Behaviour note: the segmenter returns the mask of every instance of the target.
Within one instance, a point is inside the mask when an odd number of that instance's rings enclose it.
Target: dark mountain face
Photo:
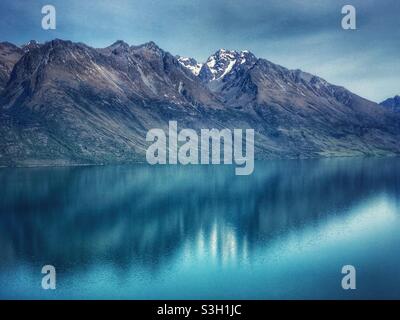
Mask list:
[[[98,163],[114,163],[143,160],[148,143],[144,140],[150,128],[167,128],[169,120],[177,120],[180,128],[254,128],[256,133],[256,158],[285,157],[309,157],[338,155],[395,154],[399,152],[400,123],[399,116],[342,88],[330,84],[322,79],[298,70],[293,71],[255,57],[252,53],[221,50],[215,54],[198,70],[199,64],[195,61],[174,57],[151,42],[138,46],[131,46],[119,40],[107,48],[95,49],[80,43],[58,40],[35,46],[28,50],[14,49],[22,55],[10,74],[8,83],[0,97],[0,165],[36,165]]]
[[[177,120],[181,123],[196,127],[202,123],[193,120],[200,117],[204,109],[219,109],[223,107],[218,99],[195,77],[178,62],[173,56],[157,47],[154,43],[148,43],[141,46],[130,47],[122,42],[118,42],[105,49],[94,49],[82,44],[78,44],[67,41],[54,40],[34,50],[27,52],[14,67],[8,85],[0,99],[1,111],[1,145],[3,163],[35,164],[96,163],[108,163],[134,161],[144,157],[146,147],[145,138],[148,129],[156,127],[167,127],[169,119]]]
[[[380,103],[381,105],[390,109],[397,112],[400,112],[400,96],[398,95],[394,96],[396,97],[386,99],[386,100]]]
[[[8,82],[12,70],[17,61],[21,58],[24,53],[22,49],[10,43],[6,42],[1,42],[0,45],[0,94]]]

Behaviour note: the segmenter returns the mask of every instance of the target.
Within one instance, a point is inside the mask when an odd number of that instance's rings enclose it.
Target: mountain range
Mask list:
[[[205,128],[252,128],[256,131],[255,154],[257,159],[282,158],[301,158],[333,156],[396,155],[400,153],[400,113],[356,95],[343,87],[334,85],[317,76],[298,70],[291,70],[257,57],[249,51],[219,50],[208,58],[205,63],[199,63],[195,59],[172,55],[151,42],[140,45],[130,45],[120,40],[105,48],[94,48],[85,44],[57,39],[41,44],[33,41],[21,47],[8,43],[0,43],[0,166],[64,165],[120,163],[143,161],[149,143],[145,141],[147,131],[152,128],[167,128],[169,120],[176,120],[180,128],[191,128],[198,130]]]

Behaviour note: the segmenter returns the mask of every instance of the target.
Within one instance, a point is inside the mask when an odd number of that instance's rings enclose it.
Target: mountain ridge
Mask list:
[[[93,48],[84,44],[56,39],[24,51],[13,67],[6,84],[0,94],[0,166],[121,163],[143,161],[147,144],[145,140],[146,132],[152,128],[166,128],[169,120],[176,120],[181,128],[191,128],[198,130],[205,128],[254,128],[256,133],[256,159],[281,158],[302,158],[328,156],[393,155],[400,154],[398,142],[400,137],[399,116],[377,104],[362,98],[339,86],[332,85],[321,78],[298,70],[290,70],[264,59],[256,58],[250,51],[219,51],[220,61],[203,65],[197,75],[182,63],[182,59],[163,50],[151,41],[141,45],[130,45],[120,40],[105,48]]]
[[[390,109],[396,112],[400,112],[400,95],[397,95],[392,98],[388,98],[379,104]]]

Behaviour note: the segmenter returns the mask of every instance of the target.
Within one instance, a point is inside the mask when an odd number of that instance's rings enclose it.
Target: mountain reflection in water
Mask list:
[[[400,267],[397,255],[400,238],[395,231],[400,225],[400,160],[394,159],[338,159],[271,161],[257,162],[252,176],[235,176],[233,166],[150,166],[144,165],[91,167],[0,169],[1,196],[0,201],[0,289],[0,297],[45,298],[236,298],[307,298],[400,297],[400,282],[398,273],[385,285],[385,273]],[[352,294],[340,289],[341,265],[352,263],[351,259],[363,266],[359,273],[360,290]],[[58,288],[53,293],[40,290],[41,266],[51,264],[57,268]],[[378,268],[377,255],[381,258],[380,267],[387,265],[386,272]],[[377,284],[384,286],[377,291]]]

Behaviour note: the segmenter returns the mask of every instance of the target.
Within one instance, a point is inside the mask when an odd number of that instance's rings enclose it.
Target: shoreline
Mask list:
[[[180,164],[157,164],[153,165],[148,163],[145,161],[133,161],[131,162],[93,163],[80,163],[58,164],[43,164],[21,165],[0,165],[0,170],[5,169],[32,168],[55,168],[76,167],[115,166],[144,165],[145,164],[151,166],[176,166],[178,165],[186,167],[189,166],[203,166],[207,165],[212,166],[217,164],[186,164],[188,165]],[[256,157],[255,162],[278,161],[303,160],[318,160],[341,159],[351,159],[349,158],[357,159],[376,158],[374,159],[395,158],[400,158],[400,154],[394,154],[390,155],[339,155],[335,156],[303,157],[295,157],[291,158],[280,157],[257,159]],[[230,164],[221,163],[220,165],[234,165],[234,163]]]

